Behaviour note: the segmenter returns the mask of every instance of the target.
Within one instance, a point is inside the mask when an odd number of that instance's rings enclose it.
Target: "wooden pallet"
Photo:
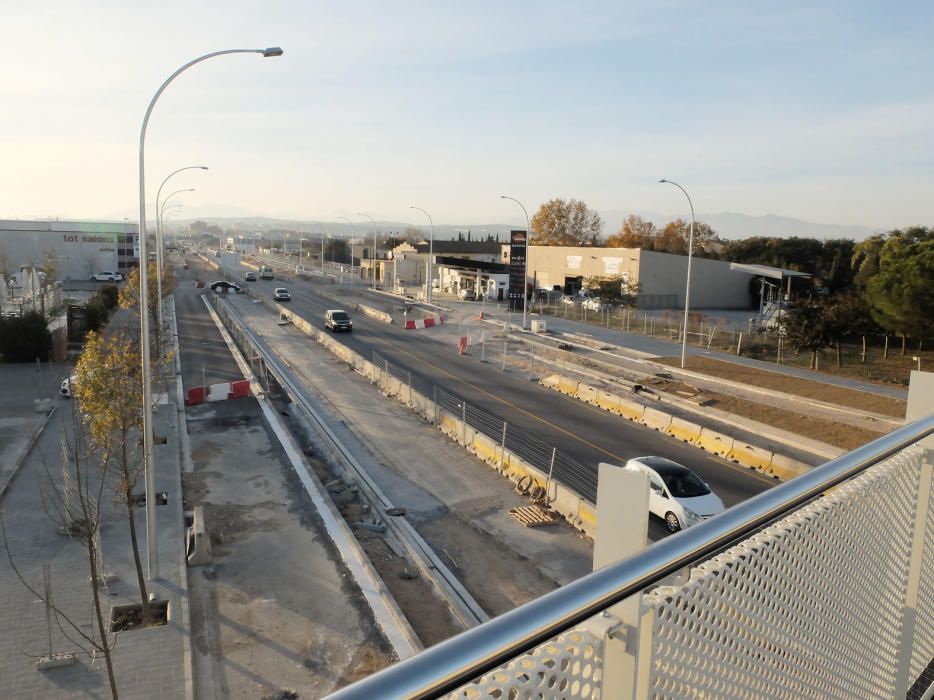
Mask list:
[[[557,517],[554,512],[545,509],[535,504],[530,506],[523,506],[514,508],[509,511],[510,515],[523,525],[527,527],[535,527],[552,524],[557,521]]]

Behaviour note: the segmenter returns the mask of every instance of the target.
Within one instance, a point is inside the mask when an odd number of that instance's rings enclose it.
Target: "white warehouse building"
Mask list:
[[[53,279],[66,280],[86,280],[96,273],[104,271],[122,272],[125,276],[129,269],[139,265],[138,225],[129,223],[85,221],[50,221],[0,220],[0,273],[7,277],[18,272],[22,266],[54,267]]]

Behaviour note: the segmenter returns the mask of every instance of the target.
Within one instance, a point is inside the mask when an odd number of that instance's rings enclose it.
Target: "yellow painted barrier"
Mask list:
[[[596,389],[583,383],[580,383],[577,388],[576,397],[580,400],[585,402],[594,404],[596,401],[598,393]]]
[[[558,389],[560,380],[560,376],[556,374],[552,374],[545,377],[540,380],[540,384],[545,387],[551,389]]]
[[[695,443],[700,437],[702,429],[700,425],[677,417],[672,417],[671,422],[666,431],[670,435],[685,442],[691,443]]]
[[[650,407],[646,407],[642,416],[641,421],[646,426],[662,432],[665,432],[670,424],[672,419],[671,415]]]
[[[738,440],[735,440],[731,452],[727,455],[727,459],[748,467],[767,472],[771,464],[773,456],[773,452],[746,444]]]
[[[702,429],[700,437],[695,444],[705,450],[725,458],[733,448],[734,438],[705,427]]]
[[[641,421],[646,407],[636,402],[620,397],[617,410],[618,414],[632,421]]]
[[[766,473],[783,480],[788,480],[807,472],[812,468],[804,463],[786,456],[777,454],[773,454],[771,462]]]
[[[577,396],[579,383],[568,379],[562,376],[559,380],[557,388],[561,392],[571,396]]]
[[[613,413],[619,413],[619,405],[620,399],[617,395],[604,391],[599,391],[595,402],[598,407]]]

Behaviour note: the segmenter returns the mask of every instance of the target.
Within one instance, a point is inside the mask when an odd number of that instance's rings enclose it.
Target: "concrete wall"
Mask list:
[[[56,269],[55,279],[87,279],[94,273],[102,271],[118,271],[126,274],[129,265],[138,265],[138,226],[132,223],[102,222],[27,221],[23,220],[0,220],[0,258],[5,269],[0,269],[0,273],[8,275],[18,271],[21,265],[35,264],[42,265],[48,257],[53,258]]]

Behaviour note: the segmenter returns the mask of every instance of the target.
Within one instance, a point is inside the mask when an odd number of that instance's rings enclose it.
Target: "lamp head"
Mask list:
[[[658,183],[666,183],[669,182],[665,179],[659,179]]]
[[[269,47],[262,51],[263,57],[277,57],[283,55],[283,49],[279,47]]]
[[[197,166],[201,169],[203,170],[207,170],[210,169],[206,166]]]

